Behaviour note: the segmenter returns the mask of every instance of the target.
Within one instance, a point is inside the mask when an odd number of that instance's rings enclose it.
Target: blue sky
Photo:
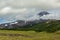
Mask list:
[[[49,19],[50,18],[51,19],[55,19],[60,20],[60,0],[0,0],[0,23],[11,22],[11,21],[20,20],[33,20],[38,19],[40,18],[36,15],[40,12],[43,11],[47,11],[51,14],[44,16],[40,17],[42,18]]]

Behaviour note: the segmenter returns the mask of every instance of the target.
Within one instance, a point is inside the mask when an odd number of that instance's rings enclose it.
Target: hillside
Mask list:
[[[48,20],[50,21],[41,22],[36,24],[28,25],[19,29],[23,30],[33,30],[37,32],[45,31],[48,32],[54,32],[60,30],[60,20]]]
[[[30,30],[38,32],[44,31],[49,32],[55,32],[59,30],[60,30],[60,20],[43,20],[43,22],[37,21],[30,21],[25,23],[24,21],[20,22],[19,20],[20,23],[15,24],[11,24],[11,25],[8,23],[7,22],[8,26],[7,26],[4,24],[0,25],[0,29],[6,30],[4,29],[10,30],[15,30],[28,31]],[[11,29],[9,29],[9,28],[10,28]]]
[[[60,30],[60,21],[49,21],[41,23],[35,25],[33,25],[39,29],[36,30],[42,31],[53,32],[58,31],[56,30]]]

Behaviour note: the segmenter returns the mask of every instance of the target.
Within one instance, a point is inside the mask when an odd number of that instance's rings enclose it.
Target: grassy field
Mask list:
[[[7,30],[0,30],[0,40],[60,40],[60,31],[53,33],[40,32],[28,31],[19,31]],[[15,34],[21,34],[18,36],[19,35],[11,36],[14,35]],[[10,35],[11,33],[12,35]],[[1,35],[2,34],[4,35]],[[6,35],[5,36],[5,34],[6,34]]]

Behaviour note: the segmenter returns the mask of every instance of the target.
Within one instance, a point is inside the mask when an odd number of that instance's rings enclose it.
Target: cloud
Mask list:
[[[28,9],[24,8],[20,9],[13,9],[12,7],[8,6],[3,8],[0,10],[0,13],[4,13],[2,14],[7,13],[15,13],[24,12]]]
[[[38,11],[34,8],[21,8],[17,9],[10,6],[9,6],[2,8],[0,11],[0,18],[3,18],[1,19],[9,21],[18,20],[26,20],[31,17],[32,17],[38,13]]]
[[[0,13],[5,14],[10,12],[12,8],[10,7],[4,7],[6,8],[2,8],[0,11]]]
[[[1,6],[0,7],[7,6],[17,7],[24,8],[22,7],[31,8],[35,8],[48,9],[56,9],[60,8],[60,0],[0,0],[0,4]]]
[[[0,18],[3,18],[3,20],[11,21],[16,20],[38,20],[40,18],[37,14],[41,12],[43,10],[39,10],[35,8],[21,8],[17,9],[10,6],[9,6],[2,8],[0,11]],[[47,10],[50,14],[51,12],[51,14],[44,16],[40,17],[46,19],[59,19],[60,16],[59,15],[60,11],[59,13],[59,10],[54,10],[56,11],[52,10]]]
[[[40,16],[39,15],[35,15],[27,19],[26,20],[26,21],[30,21],[39,20],[40,18]]]
[[[40,18],[44,19],[53,19],[60,20],[60,11],[59,10],[55,11],[57,10],[53,11],[50,11],[50,14],[49,15],[45,15]]]
[[[40,18],[45,18],[48,19],[49,17],[50,19],[59,19],[60,14],[59,14],[60,13],[59,10],[60,10],[60,0],[0,0],[0,18],[2,18],[3,20],[12,21],[12,20],[35,20],[35,19],[39,19],[39,16],[37,15],[41,10],[46,10],[46,11],[49,11],[51,14],[47,15],[47,16],[44,16]],[[56,11],[54,11],[55,9]],[[57,13],[56,11],[58,11]],[[54,10],[53,9],[54,9]],[[57,9],[57,10],[56,10]],[[50,10],[50,11],[49,10]],[[52,11],[51,11],[52,10]],[[56,12],[56,13],[55,12]],[[59,13],[58,12],[59,12]]]

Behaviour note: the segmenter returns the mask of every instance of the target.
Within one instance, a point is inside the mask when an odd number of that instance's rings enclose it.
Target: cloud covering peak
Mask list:
[[[35,20],[33,19],[39,19],[40,18],[37,14],[41,12],[42,11],[48,11],[50,13],[52,13],[46,16],[41,17],[41,18],[45,18],[49,19],[47,18],[54,19],[52,18],[56,19],[60,19],[59,16],[60,18],[60,13],[59,15],[60,11],[60,0],[0,0],[0,21],[1,19],[6,21],[9,22],[7,21],[20,20],[33,20],[31,19]]]

